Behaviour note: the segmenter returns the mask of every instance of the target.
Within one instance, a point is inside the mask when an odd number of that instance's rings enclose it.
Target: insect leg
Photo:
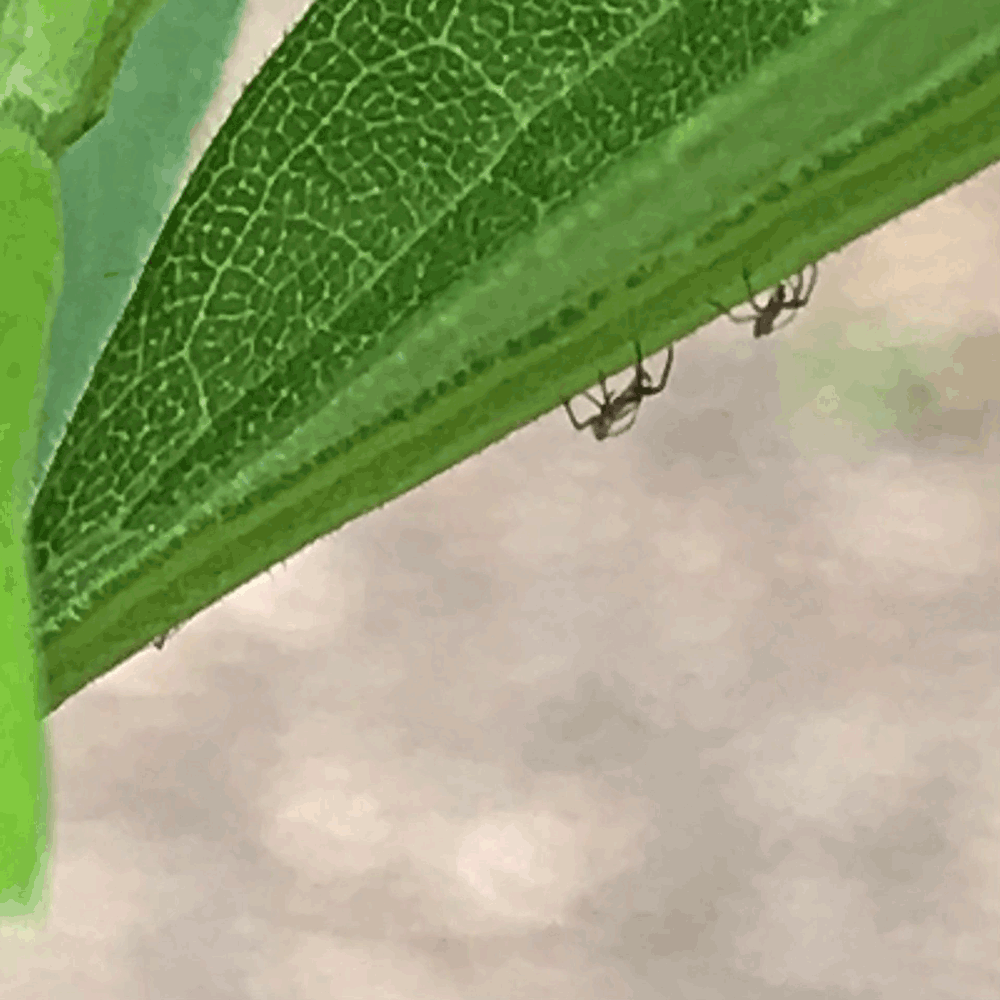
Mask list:
[[[615,431],[609,432],[607,436],[610,437],[614,437],[619,436],[627,431],[635,424],[638,413],[638,407],[632,411],[631,420],[623,427]]]
[[[600,380],[600,384],[603,392],[605,404],[610,403],[612,398],[612,397],[606,385],[606,378],[603,372],[599,372]]]
[[[755,315],[742,317],[734,314],[719,303],[713,300],[706,300],[722,313],[724,313],[735,323],[755,322],[758,317]]]
[[[748,301],[758,313],[766,311],[766,306],[762,307],[756,302],[755,295],[750,284],[749,277],[749,268],[745,265],[742,272],[744,281],[748,294]]]
[[[635,347],[637,360],[635,368],[636,374],[634,382],[636,388],[640,395],[645,395],[648,391],[643,384],[645,382],[652,384],[652,377],[645,369],[643,363],[641,348],[638,340],[633,342]]]
[[[674,354],[673,344],[668,345],[668,358],[666,363],[659,383],[646,389],[644,394],[652,394],[662,391],[666,384],[672,366]]]
[[[570,401],[564,399],[562,402],[568,413],[572,424],[577,430],[584,430],[588,428],[593,421],[593,417],[582,423],[578,422],[571,408]]]
[[[802,305],[807,304],[817,281],[818,277],[818,266],[814,263],[810,263],[808,266],[812,268],[809,284],[804,296],[802,298]]]
[[[784,321],[774,324],[771,329],[771,332],[785,327],[794,320],[797,310],[794,308],[789,310],[790,314]]]

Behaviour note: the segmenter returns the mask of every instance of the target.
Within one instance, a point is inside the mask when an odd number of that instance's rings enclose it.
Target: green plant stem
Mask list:
[[[36,647],[26,537],[28,487],[35,468],[41,401],[44,395],[49,333],[62,272],[58,190],[53,163],[34,141],[14,126],[0,130],[0,273],[3,277],[3,293],[0,299],[0,546],[3,586],[0,615],[0,914],[7,915],[35,911],[41,895],[46,854],[46,769],[39,651]]]

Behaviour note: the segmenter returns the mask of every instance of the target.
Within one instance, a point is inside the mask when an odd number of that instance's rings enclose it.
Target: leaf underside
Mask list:
[[[33,505],[30,528],[50,710],[157,636],[299,548],[504,437],[630,359],[636,338],[650,354],[715,317],[710,298],[731,305],[745,298],[740,270],[748,264],[760,289],[999,159],[1000,2],[960,5],[934,0],[817,6],[805,0],[521,4],[318,0],[248,86],[174,208],[66,431]]]

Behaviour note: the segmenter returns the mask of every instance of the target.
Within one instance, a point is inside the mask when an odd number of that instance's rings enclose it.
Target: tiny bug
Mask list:
[[[182,625],[177,625],[169,629],[155,638],[152,644],[158,650],[162,650],[167,640],[179,631]]]
[[[743,276],[749,295],[749,304],[756,310],[753,316],[737,316],[713,300],[711,304],[727,314],[731,320],[738,323],[754,322],[753,336],[757,338],[770,334],[773,330],[782,328],[794,319],[794,313],[807,304],[815,285],[819,268],[814,264],[810,264],[812,272],[807,289],[804,274],[804,269],[786,284],[780,281],[763,307],[756,302],[755,295],[750,285],[748,268],[744,267]],[[786,309],[792,313],[784,323],[775,325],[775,321],[779,314]]]
[[[652,385],[652,378],[643,368],[640,344],[636,340],[635,345],[637,358],[634,377],[626,389],[617,395],[611,394],[606,385],[604,373],[599,373],[604,399],[602,403],[585,390],[583,394],[598,407],[598,412],[581,423],[575,417],[569,400],[562,399],[574,427],[578,430],[591,429],[596,440],[600,441],[610,437],[618,436],[628,430],[634,425],[641,402],[644,397],[657,394],[665,388],[673,360],[673,345],[668,347],[668,358],[659,383]],[[631,415],[630,423],[612,432],[612,426],[618,421]]]

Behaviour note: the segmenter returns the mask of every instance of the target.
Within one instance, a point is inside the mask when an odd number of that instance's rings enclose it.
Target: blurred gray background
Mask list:
[[[822,261],[814,300],[788,328],[760,341],[724,319],[679,344],[668,391],[644,403],[632,432],[602,444],[572,430],[561,408],[398,500],[334,533],[193,619],[159,651],[148,649],[62,706],[49,720],[53,783],[51,899],[47,923],[7,921],[0,936],[0,995],[20,998],[375,1000],[996,1000],[1000,995],[1000,679],[998,548],[1000,536],[1000,168],[993,168]],[[242,89],[307,4],[253,0],[207,121],[193,134],[192,168]]]

